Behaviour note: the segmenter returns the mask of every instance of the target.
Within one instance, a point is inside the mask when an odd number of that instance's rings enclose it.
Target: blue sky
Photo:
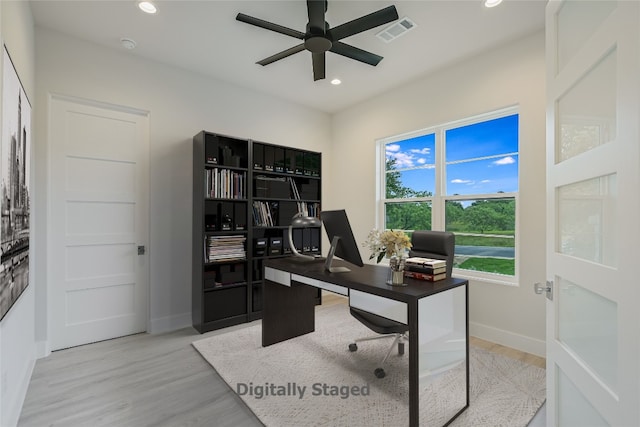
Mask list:
[[[513,153],[518,153],[518,114],[452,129],[446,130],[446,182],[447,194],[470,194],[504,192],[514,192],[518,190],[518,155]],[[435,193],[435,133],[392,143],[386,145],[386,157],[396,159],[396,167],[400,172],[403,185],[421,191],[427,190]]]

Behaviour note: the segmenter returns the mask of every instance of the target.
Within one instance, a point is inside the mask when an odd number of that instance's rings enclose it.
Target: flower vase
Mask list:
[[[390,265],[390,276],[387,283],[393,286],[407,286],[404,282],[405,257],[395,255],[390,258],[389,267]]]

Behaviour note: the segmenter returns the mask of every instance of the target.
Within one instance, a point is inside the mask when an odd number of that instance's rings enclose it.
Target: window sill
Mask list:
[[[517,287],[519,284],[516,276],[511,276],[496,274],[487,273],[476,271],[467,270],[461,269],[454,269],[452,274],[454,277],[486,283],[508,286],[513,286]]]

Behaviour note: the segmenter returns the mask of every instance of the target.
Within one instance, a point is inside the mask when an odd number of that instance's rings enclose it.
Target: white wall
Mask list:
[[[31,275],[31,282],[0,323],[0,425],[8,427],[17,423],[34,365],[36,351],[34,329],[36,283]],[[29,99],[33,105],[35,90],[35,58],[33,20],[28,2],[1,1],[0,6],[0,32]],[[31,236],[30,269],[33,273],[35,257],[33,248],[36,241],[33,236],[36,231],[32,221]],[[35,189],[33,185],[30,190],[34,193]],[[34,171],[32,167],[32,183]]]
[[[545,355],[545,299],[533,293],[532,283],[545,280],[545,77],[544,34],[538,33],[441,70],[334,115],[332,121],[332,143],[328,179],[324,179],[327,188],[342,191],[328,191],[324,196],[324,208],[347,208],[357,242],[363,242],[371,228],[375,227],[376,139],[429,127],[514,105],[519,105],[520,121],[520,191],[518,205],[519,239],[516,250],[520,258],[518,287],[471,281],[470,286],[470,328],[473,335],[536,354]]]
[[[323,208],[347,208],[358,242],[363,241],[375,222],[375,140],[515,104],[520,105],[521,131],[519,223],[520,287],[513,287],[473,282],[469,299],[473,334],[538,354],[544,354],[544,300],[531,292],[532,282],[544,280],[544,128],[544,39],[540,33],[425,77],[332,116],[187,71],[136,58],[128,52],[109,49],[41,28],[34,29],[28,2],[1,1],[0,10],[2,39],[8,46],[35,112],[34,149],[32,224],[32,283],[0,325],[0,426],[10,426],[16,423],[33,366],[34,342],[40,344],[39,355],[46,354],[48,335],[46,262],[47,96],[52,93],[81,97],[150,111],[150,227],[151,327],[156,332],[190,325],[191,191],[191,137],[202,129],[323,152]]]
[[[150,112],[150,294],[151,332],[159,332],[191,325],[191,270],[192,138],[198,131],[205,130],[324,152],[330,141],[330,118],[327,114],[173,67],[137,58],[127,51],[106,48],[38,27],[36,31],[37,84],[36,103],[37,108],[36,129],[41,149],[37,158],[36,169],[45,171],[47,167],[46,145],[47,99],[49,94],[56,93],[132,107]],[[44,262],[38,265],[39,288],[37,325],[38,340],[47,340],[46,308],[46,272]],[[37,177],[36,185],[45,185],[46,173]],[[46,206],[46,198],[41,194],[40,206]],[[37,219],[44,227],[45,221],[42,213]]]

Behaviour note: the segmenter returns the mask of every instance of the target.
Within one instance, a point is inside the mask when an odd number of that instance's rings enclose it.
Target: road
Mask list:
[[[470,246],[456,245],[455,250],[456,255],[476,256],[483,257],[492,257],[512,259],[515,258],[515,248],[511,247],[500,247],[478,246]]]

